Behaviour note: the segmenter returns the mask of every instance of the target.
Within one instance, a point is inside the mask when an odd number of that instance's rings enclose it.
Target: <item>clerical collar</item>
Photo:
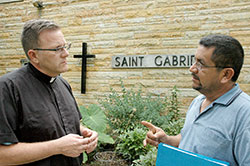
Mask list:
[[[56,77],[51,77],[50,82],[51,83],[53,83],[56,79]]]
[[[29,68],[30,68],[35,76],[36,77],[40,80],[46,83],[48,83],[52,84],[56,79],[56,77],[51,77],[43,73],[38,70],[30,63],[28,63]]]

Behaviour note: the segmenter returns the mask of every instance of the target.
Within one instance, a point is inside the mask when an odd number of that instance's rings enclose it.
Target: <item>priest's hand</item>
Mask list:
[[[98,133],[95,131],[91,130],[87,128],[83,128],[81,131],[82,135],[84,138],[85,139],[86,139],[88,143],[85,146],[85,151],[88,153],[92,152],[96,147],[98,142]]]

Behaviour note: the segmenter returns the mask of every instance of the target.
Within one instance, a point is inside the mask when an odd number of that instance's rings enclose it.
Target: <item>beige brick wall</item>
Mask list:
[[[25,0],[20,2],[0,4],[0,75],[1,75],[20,67],[20,59],[25,58],[20,41],[20,35],[24,22],[30,19],[40,18],[52,19],[62,26],[66,40],[73,43],[73,47],[70,53],[69,61],[70,71],[62,74],[71,84],[79,105],[87,105],[91,103],[97,103],[97,98],[100,98],[109,93],[109,87],[119,88],[119,80],[123,79],[126,87],[137,87],[141,86],[145,93],[149,92],[162,95],[166,94],[175,84],[181,91],[180,99],[182,103],[182,109],[186,110],[191,101],[198,93],[191,89],[191,78],[188,68],[146,69],[111,69],[111,57],[115,55],[147,55],[158,54],[162,55],[171,54],[194,54],[199,40],[202,36],[212,33],[220,33],[234,36],[243,44],[246,56],[244,66],[238,82],[243,90],[250,94],[250,57],[249,53],[250,49],[250,0],[244,0],[144,0],[53,0],[42,0],[46,7],[40,11],[32,5],[32,0]],[[89,59],[87,69],[87,90],[86,94],[81,94],[80,89],[81,63],[80,59],[73,58],[73,55],[81,53],[81,42],[88,42],[88,53],[97,55],[95,59]]]

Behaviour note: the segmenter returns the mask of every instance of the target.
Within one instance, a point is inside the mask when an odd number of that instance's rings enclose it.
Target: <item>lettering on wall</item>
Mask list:
[[[0,0],[0,4],[8,3],[17,2],[22,2],[24,0]]]
[[[112,56],[112,68],[167,68],[172,67],[170,68],[183,67],[190,67],[195,61],[195,56],[193,55],[132,55],[126,56],[122,55]]]

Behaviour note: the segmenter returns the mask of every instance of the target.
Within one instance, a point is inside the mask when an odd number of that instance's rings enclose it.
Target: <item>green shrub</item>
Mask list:
[[[146,163],[151,164],[150,161],[156,161],[156,153],[150,149],[154,148],[151,146],[143,147],[143,140],[145,139],[146,133],[148,130],[147,128],[141,125],[141,121],[145,120],[150,122],[155,125],[161,128],[169,135],[175,135],[179,133],[184,123],[184,120],[181,116],[179,108],[178,95],[178,91],[176,87],[171,90],[171,94],[167,97],[153,96],[150,93],[143,97],[141,89],[136,91],[132,89],[126,89],[121,80],[121,85],[122,91],[118,92],[111,88],[111,93],[99,102],[102,107],[104,112],[108,119],[109,128],[109,132],[116,140],[116,150],[123,154],[125,156],[129,156],[130,160],[134,160],[137,165],[141,164],[142,165]],[[143,161],[147,159],[149,161]]]
[[[111,88],[111,93],[102,100],[99,101],[99,102],[103,108],[105,113],[108,118],[108,122],[111,129],[112,134],[118,135],[122,134],[128,130],[132,130],[138,126],[142,120],[148,121],[159,127],[162,127],[166,132],[171,131],[173,134],[173,130],[180,133],[180,128],[173,126],[177,120],[179,125],[184,120],[179,120],[181,116],[178,104],[179,104],[177,94],[178,91],[176,87],[172,89],[170,97],[166,97],[154,96],[148,94],[142,97],[141,90],[135,91],[133,89],[129,90],[124,87],[123,82],[121,82],[122,91],[119,93]],[[170,130],[168,126],[175,127]]]
[[[107,120],[106,116],[103,111],[98,105],[94,104],[92,104],[87,108],[83,106],[80,106],[79,108],[82,116],[82,120],[81,121],[82,125],[87,127],[92,130],[96,131],[98,134],[98,150],[101,145],[102,144],[114,144],[115,142],[111,136],[107,135],[107,130],[106,132],[107,126]],[[84,159],[83,163],[87,162],[89,158],[93,157],[94,154],[89,154],[87,155],[84,151],[83,156],[84,154]]]
[[[106,134],[107,124],[107,120],[106,116],[103,111],[99,106],[95,104],[92,104],[87,108],[83,106],[80,106],[80,110],[82,117],[82,121],[81,121],[83,125],[97,132],[98,134],[98,140],[101,142],[105,143],[114,144],[114,141],[112,137]]]
[[[139,127],[137,127],[133,130],[127,131],[123,134],[118,137],[118,141],[119,140],[117,145],[116,150],[117,151],[123,155],[126,158],[132,161],[133,160],[138,159],[140,155],[144,155],[153,147],[149,146],[144,147],[143,143],[142,143],[145,138],[145,133],[146,135],[147,130],[143,129]]]
[[[133,161],[133,164],[130,166],[154,166],[156,163],[157,153],[157,149],[156,147],[152,147],[148,152],[146,155],[140,155],[139,159]]]
[[[185,120],[184,118],[180,117],[179,118],[179,119],[171,121],[167,123],[162,125],[161,128],[169,135],[175,135],[179,134],[184,124]]]

